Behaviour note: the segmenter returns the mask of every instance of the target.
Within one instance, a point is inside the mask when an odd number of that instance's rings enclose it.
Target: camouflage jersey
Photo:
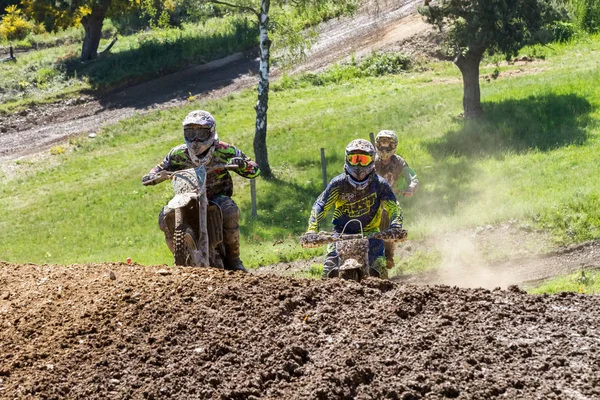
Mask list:
[[[342,232],[346,223],[352,219],[360,220],[365,233],[378,232],[382,213],[382,205],[390,216],[391,227],[401,228],[403,221],[402,212],[390,185],[381,177],[375,174],[368,187],[363,190],[357,190],[348,182],[346,173],[344,172],[333,179],[314,203],[311,213],[308,230],[318,231],[320,225],[330,208],[334,205],[333,223],[335,232]],[[360,224],[355,221],[348,224],[343,233],[361,233]]]
[[[214,152],[212,156],[212,160],[208,163],[207,167],[217,164],[228,164],[230,159],[234,157],[242,157],[246,162],[248,166],[244,169],[233,170],[239,175],[246,178],[253,178],[259,175],[260,171],[258,165],[237,148],[224,142],[220,141],[216,143]],[[233,182],[228,170],[222,169],[217,169],[208,173],[206,183],[207,197],[210,200],[220,195],[231,197],[233,193]],[[195,167],[189,155],[186,144],[182,144],[172,149],[161,163],[155,167],[149,172],[156,173],[163,170],[172,171],[176,171]]]
[[[402,190],[409,189],[416,190],[418,186],[418,182],[417,175],[403,158],[397,155],[393,155],[386,166],[378,155],[375,159],[375,167],[376,173],[386,179],[393,188],[400,174],[402,174],[405,181],[400,188]]]

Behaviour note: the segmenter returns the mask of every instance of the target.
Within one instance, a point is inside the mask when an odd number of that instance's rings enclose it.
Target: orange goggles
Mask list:
[[[366,166],[371,164],[372,162],[372,158],[370,155],[362,154],[351,154],[347,156],[347,161],[350,165],[355,166]]]

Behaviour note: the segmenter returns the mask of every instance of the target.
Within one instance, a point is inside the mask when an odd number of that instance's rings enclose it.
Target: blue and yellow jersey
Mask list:
[[[378,232],[383,208],[387,211],[390,218],[390,227],[395,228],[401,228],[403,222],[402,211],[388,182],[380,176],[375,175],[367,188],[363,190],[358,190],[349,183],[344,172],[333,179],[314,203],[311,213],[308,230],[317,231],[330,208],[334,206],[333,220],[334,230],[341,233],[347,223],[344,233],[361,233],[361,223],[365,233]],[[357,221],[348,222],[354,219],[360,221],[360,225]]]
[[[243,152],[232,145],[220,141],[216,143],[211,162],[206,167],[217,164],[228,164],[231,159],[235,157],[240,157],[246,160],[247,167],[233,170],[239,175],[246,178],[253,178],[259,175],[260,170],[256,162],[247,157]],[[172,171],[176,171],[195,167],[189,155],[187,145],[183,144],[173,148],[167,155],[164,160],[149,172],[156,173],[163,170]],[[208,200],[220,195],[225,195],[231,197],[233,193],[233,182],[228,170],[222,169],[210,171],[207,175],[206,187]]]

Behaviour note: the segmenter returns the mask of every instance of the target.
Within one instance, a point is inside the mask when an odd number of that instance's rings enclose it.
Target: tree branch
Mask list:
[[[219,0],[207,0],[208,3],[218,4],[234,8],[237,8],[242,10],[247,11],[257,16],[257,18],[260,18],[260,13],[258,12],[254,9],[250,7],[246,6],[239,5]]]
[[[113,39],[111,42],[100,54],[102,56],[107,54],[117,41],[118,39],[117,35],[116,37],[115,35]]]

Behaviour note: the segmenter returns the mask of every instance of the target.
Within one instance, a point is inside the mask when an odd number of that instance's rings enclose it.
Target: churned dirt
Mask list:
[[[284,399],[293,398],[328,399],[512,398],[527,399],[600,399],[600,297],[565,293],[551,296],[529,296],[513,286],[507,290],[463,289],[445,286],[422,287],[373,279],[359,283],[336,280],[320,281],[216,271],[120,264],[103,264],[62,266],[0,263],[0,399],[165,399]]]

